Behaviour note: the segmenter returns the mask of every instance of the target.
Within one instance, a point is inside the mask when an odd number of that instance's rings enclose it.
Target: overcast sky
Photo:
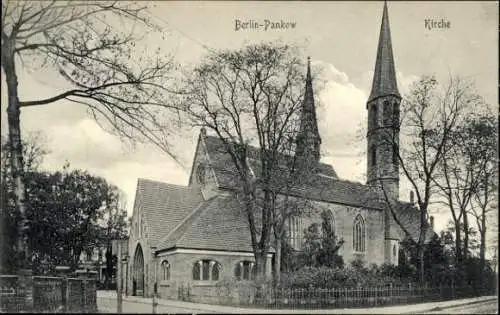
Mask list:
[[[195,64],[208,51],[203,47],[239,49],[245,44],[273,40],[303,44],[305,54],[312,58],[313,70],[322,66],[327,83],[317,98],[322,102],[318,114],[325,155],[322,160],[332,164],[341,178],[363,182],[366,165],[363,153],[365,142],[356,142],[356,133],[361,125],[366,123],[365,105],[371,84],[383,6],[383,2],[199,2],[193,1],[179,2],[156,2],[154,10],[155,21],[166,28],[167,36],[163,39],[155,32],[144,39],[172,54],[181,65]],[[497,106],[498,42],[498,2],[415,2],[388,2],[393,49],[400,93],[404,93],[412,81],[423,74],[435,74],[440,81],[445,80],[452,74],[474,79],[478,90],[490,104]],[[64,102],[23,109],[21,117],[22,132],[41,131],[45,135],[50,153],[45,160],[43,167],[50,170],[60,170],[66,160],[75,168],[81,168],[104,177],[124,190],[127,195],[129,216],[131,214],[137,178],[146,178],[187,185],[190,164],[199,132],[194,130],[182,139],[175,139],[177,152],[186,163],[187,168],[182,168],[153,146],[141,145],[133,150],[122,145],[118,139],[100,129],[83,107]],[[19,85],[21,100],[28,100],[55,95],[64,85],[60,78],[51,75],[21,71]],[[264,23],[266,19],[271,21],[295,23],[295,28],[284,30],[235,30],[236,21]],[[6,89],[2,72],[2,133],[6,132]],[[442,29],[427,29],[425,19],[450,22],[450,27]],[[436,219],[436,227],[440,229],[445,226],[447,219],[439,214]],[[403,186],[401,193],[402,198],[407,198],[408,192]]]

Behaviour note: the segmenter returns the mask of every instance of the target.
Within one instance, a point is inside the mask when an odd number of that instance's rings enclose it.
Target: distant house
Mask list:
[[[125,273],[127,292],[132,295],[149,296],[153,294],[154,283],[158,283],[160,297],[177,298],[179,285],[190,285],[192,294],[202,294],[207,290],[213,290],[216,283],[223,279],[247,280],[252,278],[255,262],[247,219],[233,191],[237,183],[237,174],[223,143],[219,138],[208,135],[203,128],[199,136],[188,185],[181,186],[145,179],[138,179],[128,245],[130,259]],[[391,129],[396,135],[400,131],[392,125],[393,120],[398,118],[401,98],[397,88],[387,9],[385,4],[376,61],[372,90],[367,102],[368,118],[368,157],[367,183],[363,184],[340,179],[332,166],[319,162],[321,140],[317,125],[310,65],[307,69],[306,91],[302,107],[303,118],[295,155],[316,163],[310,185],[292,188],[288,193],[295,198],[306,198],[316,206],[328,211],[336,234],[345,241],[339,252],[346,263],[360,258],[369,264],[398,264],[399,247],[405,236],[402,230],[393,219],[390,211],[381,200],[385,200],[378,183],[385,182],[388,196],[397,202],[398,216],[414,238],[418,238],[420,222],[418,213],[413,204],[399,201],[399,160],[395,159],[392,148],[381,142],[381,129]],[[312,222],[321,222],[319,217],[306,217],[298,216],[290,218],[287,228],[289,242],[294,249],[301,250],[305,230]],[[273,253],[272,248],[267,254],[267,277],[271,276]],[[259,166],[250,161],[254,173],[259,177]],[[426,234],[426,241],[430,240],[434,233],[429,227]],[[253,152],[258,156],[259,150],[253,147]]]
[[[92,250],[85,250],[81,253],[78,265],[78,271],[83,272],[90,274],[94,274],[100,283],[104,283],[104,277],[106,270],[106,258],[105,260],[106,247],[104,246],[94,247]]]
[[[80,272],[84,272],[88,274],[93,274],[97,278],[100,287],[103,287],[106,279],[107,270],[106,255],[107,246],[105,245],[95,246],[92,250],[86,250],[81,253],[78,266],[78,269]],[[122,255],[125,256],[128,254],[128,238],[121,240],[112,240],[112,254],[116,263],[118,254],[118,250],[117,248],[118,244],[122,244]],[[117,267],[115,262],[113,266],[113,270],[111,274],[112,275],[110,283],[110,288],[116,288],[116,281]]]

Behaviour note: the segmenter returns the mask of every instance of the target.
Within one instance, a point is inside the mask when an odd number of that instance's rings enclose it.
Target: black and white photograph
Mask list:
[[[2,0],[1,54],[0,313],[56,313],[381,314],[498,314],[498,235],[499,1],[124,1]]]

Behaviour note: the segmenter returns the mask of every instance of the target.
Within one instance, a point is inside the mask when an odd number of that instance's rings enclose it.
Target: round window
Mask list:
[[[205,184],[205,168],[204,164],[199,164],[197,168],[197,179],[198,183],[203,184]]]

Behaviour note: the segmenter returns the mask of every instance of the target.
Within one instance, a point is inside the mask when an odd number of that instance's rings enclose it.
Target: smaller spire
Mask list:
[[[320,149],[321,139],[319,133],[316,115],[316,111],[314,99],[314,95],[312,83],[311,66],[311,58],[307,57],[307,72],[306,77],[304,98],[302,104],[300,128],[296,141],[297,141],[296,154],[301,158],[305,160],[313,159],[317,163],[320,158]]]
[[[312,84],[311,65],[311,59],[309,55],[307,58],[307,69],[306,80],[305,93],[303,106],[312,105],[313,109],[314,107],[314,96]],[[309,103],[311,104],[306,104]]]

